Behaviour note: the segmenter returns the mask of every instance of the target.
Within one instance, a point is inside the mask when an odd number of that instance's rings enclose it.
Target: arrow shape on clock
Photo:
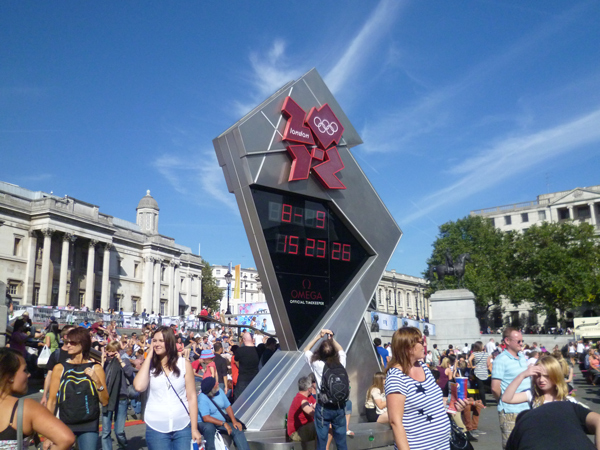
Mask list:
[[[308,178],[312,159],[312,156],[305,145],[292,145],[287,147],[287,151],[293,159],[288,181],[303,180]]]
[[[313,167],[313,170],[315,174],[326,187],[330,189],[346,189],[346,187],[335,174],[340,171],[345,167],[339,154],[337,147],[332,147],[326,151],[325,161],[322,163]]]

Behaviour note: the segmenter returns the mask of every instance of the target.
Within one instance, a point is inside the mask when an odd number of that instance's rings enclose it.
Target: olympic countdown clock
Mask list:
[[[229,190],[235,194],[282,350],[298,350],[320,328],[326,326],[334,330],[339,343],[350,344],[381,276],[402,234],[400,230],[350,152],[350,148],[363,142],[315,69],[286,85],[213,141],[219,163],[222,167]]]

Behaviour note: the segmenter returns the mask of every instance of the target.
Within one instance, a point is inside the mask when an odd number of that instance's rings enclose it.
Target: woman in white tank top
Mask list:
[[[190,362],[179,356],[176,347],[175,337],[171,327],[158,327],[153,336],[149,352],[136,377],[133,384],[136,391],[141,392],[148,390],[148,398],[144,415],[144,419],[147,425],[146,436],[148,450],[189,450],[191,440],[194,439],[197,443],[201,443],[201,435],[198,430],[197,423],[198,412],[194,376]]]

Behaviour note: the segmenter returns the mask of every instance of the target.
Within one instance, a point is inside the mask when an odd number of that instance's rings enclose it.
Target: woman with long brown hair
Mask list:
[[[96,449],[99,433],[100,403],[104,406],[108,405],[109,395],[106,386],[105,374],[102,366],[89,358],[91,346],[91,338],[88,330],[78,327],[69,331],[63,342],[63,349],[67,350],[69,358],[65,363],[55,365],[52,372],[47,407],[50,412],[54,413],[58,398],[59,417],[75,434],[79,448],[84,449]],[[75,388],[76,384],[82,388]]]
[[[396,447],[401,450],[447,450],[451,447],[449,443],[450,433],[450,423],[444,405],[442,391],[424,362],[424,350],[421,331],[413,327],[404,327],[395,332],[392,341],[392,358],[388,366],[385,383],[385,389],[389,419],[394,435]]]
[[[17,412],[19,400],[14,395],[27,395],[29,373],[28,373],[25,360],[16,350],[8,348],[0,348],[0,430],[0,440],[3,448],[14,450],[23,450],[17,448],[18,437]],[[53,448],[60,450],[70,449],[75,440],[73,433],[59,420],[44,407],[32,399],[22,399],[23,408],[22,435],[25,449],[29,441],[26,437],[38,432],[54,443]]]
[[[368,422],[389,423],[386,400],[384,389],[385,375],[383,372],[376,372],[373,377],[373,383],[367,391],[365,404],[367,420]]]
[[[146,440],[149,450],[189,450],[192,438],[199,444],[202,438],[198,428],[198,410],[195,386],[194,373],[190,363],[178,355],[174,333],[170,327],[161,326],[153,334],[150,348],[147,357],[134,380],[133,385],[136,391],[141,392],[148,390],[148,398],[144,418],[147,426],[146,433]]]

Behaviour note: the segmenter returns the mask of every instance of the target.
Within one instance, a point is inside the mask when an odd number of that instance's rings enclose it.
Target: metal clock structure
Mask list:
[[[350,148],[363,143],[358,134],[317,72],[314,68],[297,80],[287,84],[213,141],[219,163],[223,170],[229,191],[235,195],[282,351],[275,354],[233,406],[251,431],[281,428],[281,420],[297,390],[297,379],[309,370],[302,353],[305,343],[323,328],[331,329],[348,354],[347,368],[355,396],[370,385],[372,373],[379,369],[368,329],[363,317],[379,281],[402,235],[401,231],[351,153]]]

